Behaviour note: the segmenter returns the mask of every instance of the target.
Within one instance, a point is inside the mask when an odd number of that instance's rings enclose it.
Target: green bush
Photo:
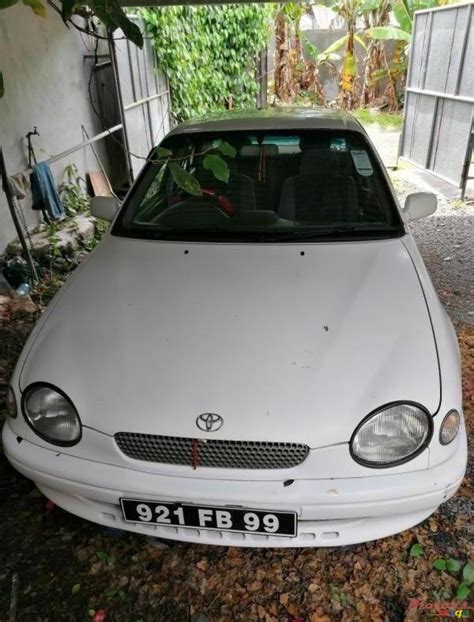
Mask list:
[[[271,16],[274,12],[274,5],[255,5],[198,6],[182,6],[142,9],[141,13],[147,25],[148,34],[152,37],[158,60],[158,67],[166,73],[169,79],[171,91],[172,110],[177,119],[181,120],[228,108],[255,108],[259,86],[257,64],[260,52],[265,49],[271,33]]]

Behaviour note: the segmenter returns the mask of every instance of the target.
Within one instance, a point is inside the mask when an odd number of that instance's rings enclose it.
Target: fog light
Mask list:
[[[451,410],[445,417],[441,425],[439,438],[442,445],[446,445],[450,443],[454,440],[457,435],[460,425],[460,417],[459,413],[455,410]]]
[[[13,389],[12,389],[10,385],[7,390],[6,397],[6,403],[7,411],[10,417],[15,418],[17,417],[17,406],[15,396]]]

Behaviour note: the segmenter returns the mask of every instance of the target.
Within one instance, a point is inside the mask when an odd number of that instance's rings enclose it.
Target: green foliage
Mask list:
[[[84,10],[91,12],[99,18],[107,28],[109,28],[112,32],[119,28],[123,31],[124,35],[139,47],[143,47],[143,37],[137,25],[130,21],[120,4],[119,0],[62,0],[58,3],[58,7],[65,22],[71,19],[74,14],[84,14]],[[23,5],[30,7],[34,13],[42,17],[46,17],[46,7],[42,0],[22,0]],[[8,8],[18,3],[20,0],[0,0],[0,10]]]
[[[64,181],[59,185],[58,189],[63,205],[65,209],[66,215],[71,216],[81,212],[85,212],[89,210],[90,204],[90,198],[86,191],[86,181],[79,175],[78,170],[74,163],[65,167],[64,177]]]
[[[173,112],[179,120],[228,108],[243,108],[254,107],[259,89],[257,77],[257,62],[259,54],[265,47],[270,37],[270,16],[274,10],[273,5],[247,5],[201,6],[177,6],[140,10],[157,51],[158,65],[169,77]]]
[[[460,572],[462,565],[458,560],[452,559],[448,559],[446,562],[446,567],[449,573],[454,574],[456,574]]]
[[[352,112],[352,113],[361,123],[376,124],[385,129],[401,129],[403,122],[403,116],[399,113],[390,113],[364,108],[360,108]]]
[[[367,37],[380,40],[394,40],[403,41],[408,44],[411,40],[414,12],[423,9],[432,8],[442,4],[440,0],[394,0],[392,3],[392,9],[395,17],[400,27],[385,26],[370,28],[365,33]]]
[[[416,557],[424,555],[424,549],[422,545],[418,543],[417,543],[413,545],[412,546],[410,550],[410,556],[412,557]]]
[[[60,0],[58,6],[50,2],[51,6],[60,12],[65,23],[69,22],[73,25],[77,25],[70,19],[76,14],[83,16],[86,15],[91,17],[94,15],[99,18],[106,27],[112,32],[120,28],[125,37],[129,39],[139,47],[143,47],[143,36],[138,26],[129,19],[120,4],[119,0]],[[21,0],[25,6],[29,6],[36,15],[45,18],[47,15],[46,7],[42,0]],[[19,3],[19,0],[0,0],[0,10],[6,9]],[[0,100],[4,95],[5,91],[3,75],[0,70]],[[91,31],[91,35],[96,34]]]
[[[217,155],[211,154],[205,157],[203,161],[203,165],[206,170],[210,170],[217,179],[227,183],[229,179],[230,171],[226,161]]]
[[[470,589],[467,585],[466,583],[461,583],[458,587],[456,594],[456,599],[459,600],[465,600],[470,593]]]
[[[469,595],[471,591],[470,585],[474,582],[474,565],[470,561],[463,566],[460,561],[455,559],[448,559],[438,558],[433,563],[433,567],[441,572],[446,571],[453,575],[459,575],[462,568],[462,582],[458,585],[455,598],[458,600],[465,600]]]
[[[411,33],[405,31],[399,28],[388,26],[383,26],[381,27],[376,27],[370,28],[366,31],[366,35],[370,38],[381,40],[400,40],[408,42],[412,41],[411,40]]]
[[[197,179],[174,162],[169,162],[168,165],[173,179],[177,185],[189,194],[196,196],[202,196],[202,190],[199,183]]]
[[[196,178],[183,167],[186,161],[188,156],[177,157],[169,150],[162,147],[158,147],[157,154],[160,159],[156,162],[162,162],[168,166],[172,176],[177,186],[189,194],[200,197],[202,196],[203,192],[199,182]],[[230,169],[224,157],[234,158],[236,155],[236,149],[226,141],[216,140],[212,145],[199,155],[204,156],[203,165],[205,169],[211,171],[215,178],[227,183],[230,175]],[[214,151],[220,153],[209,153]]]
[[[116,561],[116,557],[115,556],[103,551],[97,551],[96,554],[97,558],[101,561],[108,566],[114,566]]]
[[[446,570],[447,567],[446,560],[439,558],[440,559],[436,559],[433,563],[433,567],[438,570],[442,571]]]
[[[474,581],[474,564],[470,562],[464,566],[463,571],[463,577],[464,581],[467,585],[471,585]]]
[[[331,584],[331,595],[333,600],[338,603],[343,607],[346,607],[352,604],[351,598],[344,593],[337,585]]]

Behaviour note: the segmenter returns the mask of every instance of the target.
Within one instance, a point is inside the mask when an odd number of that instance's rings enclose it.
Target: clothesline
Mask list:
[[[106,130],[95,136],[60,153],[52,156],[43,162],[49,165],[62,159],[102,139],[107,137],[109,135],[118,131],[123,128],[122,124],[118,124]],[[27,174],[31,174],[32,170],[32,167],[28,167],[25,171],[19,171],[16,175],[22,174],[23,173]]]

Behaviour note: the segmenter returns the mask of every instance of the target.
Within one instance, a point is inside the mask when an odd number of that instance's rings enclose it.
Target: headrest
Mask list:
[[[241,148],[240,153],[241,157],[260,157],[263,151],[263,156],[275,156],[279,154],[279,150],[277,144],[264,144],[260,145],[246,145]]]
[[[305,150],[302,155],[300,166],[300,176],[307,176],[316,175],[320,176],[333,175],[337,174],[337,168],[338,166],[337,157],[334,151],[324,148],[315,148],[310,150]]]
[[[330,136],[325,133],[312,132],[311,134],[303,136],[300,140],[300,148],[302,152],[309,150],[322,149],[329,149],[330,145]]]

